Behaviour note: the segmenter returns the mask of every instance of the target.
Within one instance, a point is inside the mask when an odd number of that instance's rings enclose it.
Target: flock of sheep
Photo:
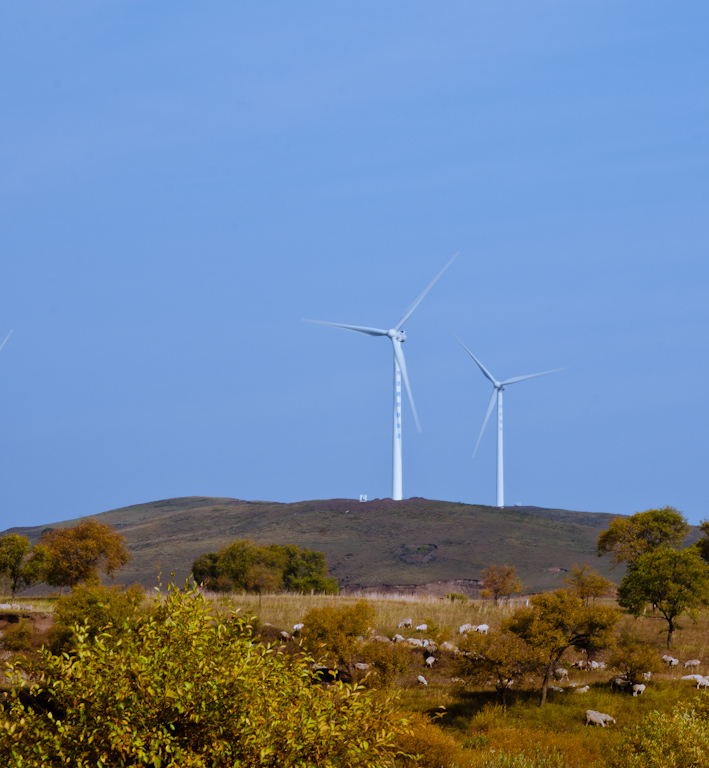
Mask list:
[[[397,633],[391,638],[381,635],[373,635],[370,641],[385,643],[405,643],[412,647],[425,649],[424,664],[431,670],[437,659],[433,654],[440,650],[456,654],[461,652],[454,643],[444,641],[438,645],[427,638],[405,637]],[[635,683],[620,676],[616,676],[610,679],[611,688],[631,691],[634,697],[641,695],[646,691],[645,683]],[[593,710],[585,710],[585,723],[603,727],[616,721],[611,715]],[[580,660],[571,664],[572,668],[585,671],[604,670],[606,666],[605,662],[587,661]],[[463,635],[474,632],[487,635],[490,626],[486,624],[475,625],[467,623],[459,627],[458,634]],[[419,632],[427,632],[428,626],[424,623],[414,626],[413,618],[404,618],[398,624],[397,629],[414,629]],[[709,678],[696,673],[692,673],[682,676],[681,680],[691,680],[697,683],[697,688],[709,688]],[[567,690],[582,694],[590,690],[590,685],[580,686],[572,682],[567,688],[550,685],[550,691],[563,692]],[[562,667],[555,669],[553,674],[556,682],[569,681],[568,669]],[[294,624],[292,635],[284,630],[280,635],[287,640],[298,636],[304,627],[303,623]],[[668,655],[663,655],[662,660],[671,670],[679,666],[679,660]],[[683,664],[684,669],[696,669],[703,663],[698,659],[690,659]],[[358,671],[366,672],[370,665],[360,661],[354,665]],[[424,675],[418,675],[417,682],[422,685],[429,685]],[[650,680],[652,673],[647,671],[642,675],[646,681]],[[459,678],[452,678],[453,682],[464,682]]]

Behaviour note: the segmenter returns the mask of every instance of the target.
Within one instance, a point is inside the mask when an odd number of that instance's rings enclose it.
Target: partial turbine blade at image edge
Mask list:
[[[303,322],[325,325],[348,330],[373,336],[385,336],[388,334],[386,330],[368,327],[349,325],[309,319],[303,319]]]
[[[464,349],[473,360],[477,364],[481,371],[485,376],[489,380],[495,385],[498,384],[494,378],[491,374],[485,367],[473,354],[455,333],[452,333],[459,342]]]
[[[566,370],[566,368],[559,368],[539,373],[511,378],[505,381],[501,382],[503,386],[533,378],[561,371]]]
[[[420,434],[421,428],[418,417],[408,377],[404,355],[400,345],[393,341],[394,353],[395,357],[401,371],[402,376],[407,393],[408,398],[412,411],[417,429]]]
[[[493,388],[493,391],[482,426],[473,454],[474,459],[478,448],[486,426],[487,424],[494,406],[497,394],[497,390]]]
[[[444,267],[427,287],[407,310],[404,315],[395,327],[395,330],[400,330],[408,319],[413,313],[426,295],[452,263],[456,259],[460,252],[457,252]]]
[[[2,350],[2,349],[5,345],[13,332],[13,330],[11,330],[7,335],[0,346],[0,350]]]

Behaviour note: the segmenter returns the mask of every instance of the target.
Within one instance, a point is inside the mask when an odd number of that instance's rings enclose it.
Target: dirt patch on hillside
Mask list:
[[[382,584],[371,586],[366,586],[355,584],[348,585],[341,590],[342,594],[364,594],[426,595],[438,597],[445,597],[451,593],[462,594],[470,598],[479,598],[483,582],[473,579],[458,579],[454,580],[444,580],[415,585]]]

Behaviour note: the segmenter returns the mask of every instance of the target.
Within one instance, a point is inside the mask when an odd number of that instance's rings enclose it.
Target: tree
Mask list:
[[[313,655],[347,670],[350,677],[354,674],[354,657],[361,646],[361,638],[369,634],[369,627],[374,623],[375,611],[366,600],[361,600],[353,605],[340,607],[327,607],[311,609],[303,619],[304,627],[301,633],[304,646]]]
[[[18,534],[9,534],[0,538],[0,576],[4,577],[9,584],[13,600],[17,590],[31,586],[37,579],[38,574],[33,566],[33,559],[31,555],[31,546],[28,538]]]
[[[282,653],[254,642],[248,618],[230,614],[213,614],[210,606],[195,589],[183,591],[171,587],[163,603],[157,597],[153,610],[120,635],[102,634],[91,640],[84,628],[77,629],[75,653],[56,655],[43,649],[39,670],[27,661],[14,663],[14,685],[0,707],[0,764],[13,768],[37,768],[62,765],[86,768],[97,766],[148,766],[162,768],[230,768],[237,765],[255,768],[303,768],[307,766],[381,768],[393,765],[396,737],[410,728],[392,698],[340,683],[325,687],[314,683],[308,658]],[[27,688],[22,676],[38,681]]]
[[[482,571],[482,585],[481,596],[484,598],[492,598],[497,606],[501,599],[510,597],[513,593],[518,592],[522,589],[522,583],[516,576],[516,572],[514,566],[502,566],[492,565]]]
[[[653,647],[625,631],[621,636],[609,659],[609,664],[623,674],[626,679],[633,683],[641,683],[645,672],[655,672],[661,668],[661,664]]]
[[[548,686],[554,670],[567,650],[572,647],[590,654],[609,647],[614,643],[613,630],[620,616],[616,608],[599,605],[584,606],[582,600],[563,589],[532,596],[530,608],[518,609],[508,621],[503,624],[503,629],[520,636],[534,651],[539,653],[542,661],[543,673],[540,707],[545,704]]]
[[[699,555],[705,562],[709,562],[709,520],[701,521],[700,528],[704,536],[697,541],[694,546],[695,546]]]
[[[672,636],[675,630],[680,628],[676,622],[685,612],[694,619],[698,608],[709,598],[709,566],[700,559],[693,547],[683,550],[662,549],[648,552],[636,560],[622,581],[618,593],[618,603],[637,617],[642,615],[648,604],[655,606],[668,625],[667,648],[671,648]]]
[[[652,509],[637,513],[629,517],[617,517],[610,524],[608,528],[600,534],[597,545],[597,555],[600,557],[609,552],[612,557],[613,567],[624,563],[630,565],[643,554],[659,548],[679,548],[690,529],[683,515],[677,510],[671,507],[665,507],[660,509]]]
[[[43,580],[52,586],[61,587],[73,587],[82,582],[97,581],[99,570],[109,576],[129,562],[130,556],[126,548],[125,538],[116,532],[112,526],[88,519],[73,527],[50,530],[42,534],[39,541],[45,560]]]
[[[500,695],[502,707],[506,710],[507,702],[507,694],[513,685],[524,677],[538,673],[543,664],[540,654],[529,646],[520,636],[508,631],[488,635],[473,633],[466,636],[460,646],[461,655],[457,656],[457,674],[466,679],[466,684],[472,682],[483,684],[492,678]]]
[[[564,578],[563,582],[567,585],[570,592],[580,598],[587,607],[591,598],[597,598],[607,596],[613,593],[615,586],[612,582],[586,564],[580,566],[573,564],[568,576]]]

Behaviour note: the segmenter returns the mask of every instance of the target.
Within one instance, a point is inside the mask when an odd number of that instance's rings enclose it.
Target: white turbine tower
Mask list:
[[[404,383],[418,432],[421,430],[409,382],[402,345],[408,339],[402,327],[410,317],[426,295],[443,274],[458,255],[457,252],[446,265],[406,311],[394,328],[387,330],[375,328],[341,324],[314,320],[303,320],[307,322],[317,323],[344,329],[372,336],[388,337],[392,341],[394,361],[394,397],[393,420],[393,478],[392,499],[397,500],[402,500],[402,449],[401,406],[401,389],[402,377]]]
[[[533,378],[564,370],[563,368],[522,376],[511,378],[501,382],[496,380],[484,366],[456,335],[456,338],[480,369],[483,374],[493,385],[493,391],[473,454],[473,458],[475,457],[479,444],[495,403],[497,400],[497,417],[498,421],[497,436],[497,507],[504,507],[504,479],[503,456],[503,408],[502,393],[507,385]]]

